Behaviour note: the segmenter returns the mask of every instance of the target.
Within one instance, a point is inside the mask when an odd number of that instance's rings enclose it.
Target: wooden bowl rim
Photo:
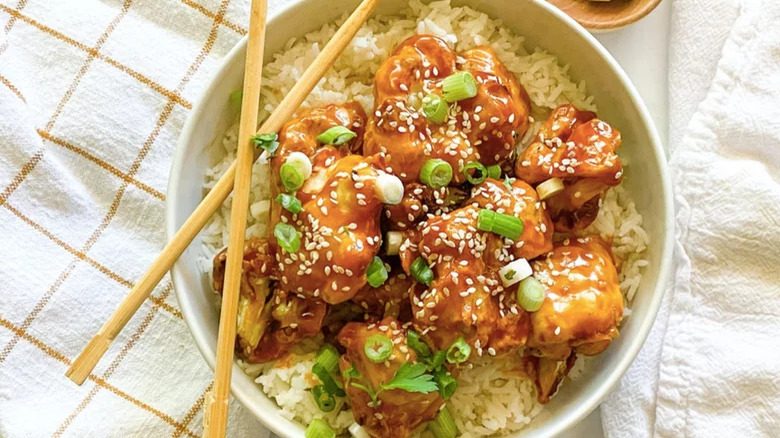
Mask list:
[[[588,0],[549,0],[551,4],[557,7],[569,15],[584,27],[590,30],[611,30],[623,27],[633,23],[645,17],[657,7],[663,0],[644,0],[645,2],[638,10],[629,15],[608,21],[602,20],[593,20],[573,14],[563,8],[562,6],[583,2]]]

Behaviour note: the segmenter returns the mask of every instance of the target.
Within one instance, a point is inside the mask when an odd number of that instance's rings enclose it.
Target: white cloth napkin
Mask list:
[[[780,432],[780,209],[780,27],[780,2],[773,0],[676,0],[674,4],[670,54],[670,148],[676,207],[676,270],[649,340],[616,391],[602,404],[602,419],[606,437],[776,437]]]
[[[197,350],[177,306],[170,279],[166,277],[114,343],[88,380],[80,388],[65,377],[64,371],[163,247],[164,199],[173,150],[183,124],[197,98],[223,58],[246,32],[250,0],[0,0],[0,232],[4,241],[0,248],[0,437],[200,437],[204,396],[214,376]],[[268,433],[247,410],[231,403],[229,436],[267,437]]]

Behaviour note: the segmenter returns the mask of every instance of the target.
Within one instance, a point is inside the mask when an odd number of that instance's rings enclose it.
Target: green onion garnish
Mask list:
[[[501,213],[497,213],[491,210],[485,209],[481,209],[479,213],[477,224],[477,228],[481,230],[491,232],[513,240],[517,239],[522,233],[524,228],[522,220],[514,216]]]
[[[446,355],[447,351],[445,350],[440,350],[435,352],[431,360],[430,370],[434,370],[438,368],[442,365],[443,365],[446,360]]]
[[[461,171],[465,176],[469,183],[476,185],[482,183],[486,179],[488,174],[487,169],[484,165],[478,162],[470,162],[463,167]],[[470,172],[473,168],[474,172]]]
[[[412,276],[415,280],[428,286],[429,286],[433,280],[434,276],[433,272],[422,257],[417,257],[419,258],[415,259],[410,268]]]
[[[458,430],[450,413],[445,407],[439,411],[434,419],[428,423],[428,428],[435,438],[456,438]],[[307,434],[307,438],[309,438]]]
[[[394,175],[389,174],[382,172],[376,179],[377,196],[382,203],[393,205],[399,204],[403,198],[404,192],[404,186],[400,179]]]
[[[262,134],[257,134],[249,139],[258,147],[266,151],[270,157],[273,155],[279,146],[278,137],[277,133],[266,133]]]
[[[403,242],[405,238],[403,232],[395,231],[388,231],[385,236],[385,251],[386,255],[398,255],[400,247]]]
[[[289,253],[296,253],[300,248],[301,243],[300,241],[300,237],[296,229],[291,225],[281,222],[276,224],[274,231],[274,235],[276,238],[278,243],[283,249]]]
[[[453,174],[451,165],[442,159],[429,159],[423,166],[420,173],[420,180],[425,184],[436,189],[447,186],[452,179]]]
[[[448,349],[446,355],[446,359],[448,363],[454,364],[458,364],[466,361],[469,357],[471,352],[471,348],[469,344],[465,341],[463,337],[459,337]]]
[[[489,178],[496,179],[500,178],[502,171],[500,165],[496,164],[487,167],[487,177]]]
[[[312,172],[312,164],[310,158],[305,154],[301,152],[291,152],[286,158],[285,162],[295,167],[303,176],[304,180],[311,176]]]
[[[346,395],[342,388],[338,385],[330,372],[322,365],[316,362],[312,367],[312,373],[316,375],[321,382],[324,389],[327,393],[333,396],[337,396],[342,397]]]
[[[332,394],[328,393],[323,385],[316,385],[311,391],[313,397],[317,405],[321,411],[326,412],[331,412],[335,407],[335,399]],[[308,435],[308,429],[307,431],[307,437]]]
[[[426,358],[431,355],[431,351],[429,347],[425,342],[421,340],[420,336],[417,332],[410,330],[407,334],[407,345],[419,356],[417,357]]]
[[[383,362],[389,358],[393,350],[393,342],[386,336],[382,334],[374,334],[367,339],[364,345],[364,352],[369,360],[375,363],[379,363]]]
[[[449,108],[446,102],[439,96],[435,94],[427,94],[422,100],[422,109],[424,116],[436,124],[442,124],[447,118]]]
[[[315,361],[316,363],[321,365],[328,373],[334,373],[338,367],[338,363],[340,355],[337,349],[333,345],[329,343],[325,343],[319,350],[316,356]]]
[[[451,374],[444,368],[440,368],[434,372],[434,382],[437,384],[438,390],[444,400],[448,400],[454,393],[457,387],[457,382]]]
[[[302,211],[302,204],[294,194],[281,193],[276,198],[276,202],[280,203],[284,209],[294,214],[296,214]]]
[[[371,438],[370,434],[361,426],[356,422],[351,424],[348,428],[348,430],[353,438]]]
[[[336,145],[340,145],[356,137],[356,133],[343,126],[335,126],[330,128],[316,137],[316,140],[324,144]]]
[[[303,186],[304,179],[304,175],[291,163],[286,162],[282,164],[280,171],[280,178],[282,183],[284,187],[287,191],[293,191],[298,189]]]
[[[476,96],[477,92],[477,83],[474,77],[470,72],[460,71],[453,74],[445,78],[442,82],[442,87],[443,97],[445,101],[450,102],[458,101]]]
[[[316,418],[311,421],[305,432],[305,438],[335,438],[336,435],[332,428],[323,420],[319,418]]]
[[[544,302],[545,294],[545,288],[535,277],[528,277],[520,282],[517,292],[517,301],[523,309],[529,312],[534,312],[539,310]]]
[[[366,272],[366,277],[368,282],[372,287],[376,288],[382,285],[387,280],[388,276],[388,272],[381,258],[377,256],[374,256]]]

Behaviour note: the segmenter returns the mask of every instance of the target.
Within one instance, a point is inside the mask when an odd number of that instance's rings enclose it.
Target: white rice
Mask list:
[[[584,83],[574,83],[568,75],[568,66],[561,65],[555,57],[539,49],[528,52],[523,45],[523,38],[513,34],[485,14],[465,7],[451,7],[448,0],[423,5],[419,0],[412,0],[401,16],[381,17],[369,20],[303,104],[309,106],[358,100],[370,114],[373,104],[373,74],[396,46],[414,33],[431,33],[441,36],[462,50],[478,45],[489,44],[526,89],[532,101],[532,113],[536,121],[523,142],[528,142],[552,108],[563,103],[572,103],[583,109],[596,110],[592,96],[587,95]],[[479,362],[460,375],[458,389],[448,406],[463,437],[480,437],[509,433],[522,429],[543,408],[536,400],[534,383],[503,371],[512,363],[510,359]],[[307,424],[315,417],[325,418],[338,433],[344,433],[353,420],[351,411],[342,398],[333,412],[324,414],[317,408],[309,392],[314,353],[322,339],[313,339],[303,343],[292,357],[261,365],[243,365],[247,373],[253,376],[265,394],[274,399],[288,419]],[[638,287],[642,269],[648,262],[642,258],[649,238],[642,228],[642,217],[636,210],[633,202],[622,187],[616,187],[607,193],[597,218],[588,230],[611,239],[614,253],[620,261],[620,286],[629,304]],[[336,30],[340,22],[324,26],[319,30],[289,41],[273,61],[264,66],[260,118],[266,118],[298,79]],[[267,214],[269,207],[268,164],[259,160],[254,164],[247,237],[268,235]],[[210,275],[212,257],[227,241],[230,202],[229,198],[201,233],[203,248],[202,268],[205,275]],[[238,127],[234,123],[214,147],[222,149],[221,160],[207,172],[205,188],[211,188],[234,160]]]

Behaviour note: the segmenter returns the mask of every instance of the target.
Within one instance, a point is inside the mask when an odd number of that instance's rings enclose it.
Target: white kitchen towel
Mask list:
[[[249,0],[0,0],[0,232],[4,241],[0,248],[0,437],[200,437],[204,397],[214,376],[197,350],[178,309],[169,278],[165,278],[115,342],[83,386],[77,386],[64,376],[67,367],[162,248],[165,193],[172,155],[179,132],[196,99],[230,49],[246,34]],[[233,402],[230,413],[230,436],[267,437],[267,431],[246,411]]]
[[[606,437],[777,437],[780,430],[780,215],[780,26],[780,2],[773,0],[676,0],[673,9],[669,75],[671,160],[676,206],[676,270],[649,340],[616,391],[602,404],[602,418]]]

